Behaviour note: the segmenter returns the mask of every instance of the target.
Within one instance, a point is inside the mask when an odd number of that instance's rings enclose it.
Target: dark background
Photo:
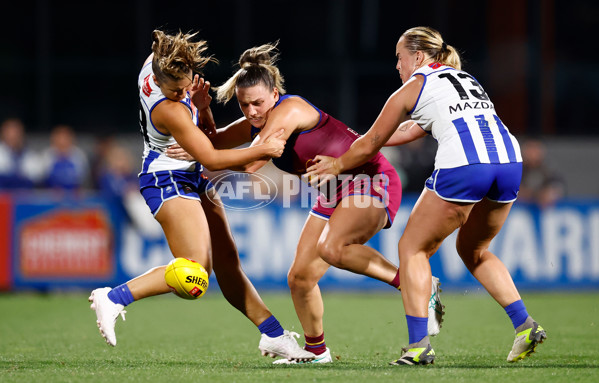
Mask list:
[[[446,42],[460,50],[465,61],[464,67],[481,82],[494,102],[500,116],[514,133],[529,135],[598,135],[598,123],[594,113],[599,105],[599,69],[596,63],[599,46],[595,35],[599,14],[599,2],[576,0],[405,1],[377,0],[268,1],[238,0],[172,2],[167,1],[4,1],[0,29],[0,120],[13,116],[23,118],[29,132],[45,132],[58,123],[70,124],[79,132],[98,134],[133,133],[137,131],[137,76],[142,63],[150,51],[152,29],[159,28],[169,31],[200,31],[200,37],[209,42],[209,52],[219,59],[220,64],[206,67],[206,78],[216,85],[226,81],[243,49],[280,39],[281,58],[279,65],[286,80],[288,93],[301,95],[362,133],[369,128],[389,95],[401,85],[395,66],[395,43],[403,31],[418,24],[432,26],[442,33]],[[225,107],[212,105],[219,126],[241,116],[237,105],[233,102]]]

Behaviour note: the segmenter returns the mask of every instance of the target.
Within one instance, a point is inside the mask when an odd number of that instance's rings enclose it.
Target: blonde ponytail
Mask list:
[[[404,37],[406,48],[411,52],[421,51],[432,58],[436,62],[461,70],[461,59],[459,54],[455,48],[445,43],[440,33],[433,28],[420,26],[409,29],[401,35]]]

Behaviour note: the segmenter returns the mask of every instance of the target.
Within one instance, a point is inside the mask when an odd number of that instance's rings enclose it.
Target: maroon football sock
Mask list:
[[[397,273],[393,280],[389,283],[390,285],[398,289],[400,289],[400,282],[399,269],[398,269]]]
[[[326,351],[326,344],[324,338],[324,333],[320,334],[322,335],[316,337],[312,337],[305,335],[305,349],[315,354],[316,355],[320,355]]]

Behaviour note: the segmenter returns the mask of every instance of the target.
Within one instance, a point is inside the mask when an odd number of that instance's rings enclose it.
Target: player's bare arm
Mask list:
[[[327,182],[329,178],[334,177],[347,170],[355,168],[365,163],[375,155],[392,136],[401,122],[407,120],[408,112],[414,107],[424,79],[420,76],[415,76],[390,96],[373,125],[366,134],[355,141],[347,152],[336,159],[324,156],[316,156],[313,165],[307,168],[306,176],[312,186],[320,186]]]
[[[161,132],[172,135],[187,153],[210,170],[219,170],[242,165],[265,156],[272,157],[277,157],[281,155],[284,148],[284,142],[276,137],[261,145],[250,148],[235,150],[216,150],[207,136],[193,124],[184,105],[166,100],[158,105],[151,114],[156,126]]]
[[[267,122],[262,130],[252,143],[251,146],[259,145],[265,142],[275,133],[283,128],[283,133],[279,138],[287,140],[293,133],[309,129],[317,124],[320,116],[313,108],[307,108],[306,102],[301,99],[294,98],[285,99],[277,108],[272,110]],[[244,166],[244,171],[249,172],[255,172],[266,164],[270,158],[265,158]]]
[[[393,134],[389,140],[383,146],[397,146],[405,144],[416,140],[427,135],[427,134],[417,123],[412,120],[408,120],[401,123],[397,129]]]
[[[215,149],[231,149],[236,148],[251,141],[250,131],[251,127],[245,117],[243,117],[224,127],[216,129],[216,134],[209,137]],[[177,159],[190,161],[194,159],[191,155],[184,150],[179,144],[174,144],[167,149],[165,154],[169,157]],[[238,170],[244,170],[241,168],[232,167],[229,169]]]
[[[216,135],[210,138],[215,148],[222,149],[229,149],[238,147],[251,141],[251,125],[244,116],[225,126],[216,130]]]

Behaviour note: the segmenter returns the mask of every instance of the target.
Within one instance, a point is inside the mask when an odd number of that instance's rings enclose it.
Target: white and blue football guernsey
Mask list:
[[[519,144],[497,115],[493,104],[484,90],[474,77],[467,73],[438,63],[434,63],[416,70],[413,75],[423,75],[425,80],[414,109],[410,112],[411,118],[438,141],[438,149],[435,161],[435,169],[445,169],[476,164],[500,164],[522,162]]]
[[[142,67],[138,80],[139,95],[141,104],[140,111],[140,126],[142,135],[144,139],[143,164],[141,173],[150,173],[167,170],[175,170],[195,172],[197,167],[202,165],[194,161],[187,161],[179,160],[167,157],[164,153],[168,147],[176,143],[175,139],[170,135],[166,135],[158,131],[155,127],[151,118],[151,112],[159,104],[167,99],[153,80],[153,75],[151,62]],[[181,102],[189,109],[191,120],[197,125],[198,113],[196,108],[191,102],[189,92]]]
[[[201,194],[213,187],[210,181],[202,174],[203,166],[195,161],[187,161],[174,159],[166,156],[165,152],[168,147],[177,142],[171,135],[161,133],[155,128],[151,116],[152,110],[159,104],[167,99],[153,80],[153,74],[150,62],[142,68],[138,80],[140,103],[140,127],[144,142],[142,169],[139,175],[140,191],[154,216],[166,201],[178,197],[199,200]],[[191,120],[197,125],[198,119],[198,111],[191,102],[189,92],[181,102],[188,108]]]

